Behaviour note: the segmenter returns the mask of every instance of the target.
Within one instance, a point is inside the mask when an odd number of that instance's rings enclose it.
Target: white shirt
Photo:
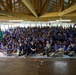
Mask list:
[[[46,46],[48,48],[50,48],[50,43],[47,43]]]

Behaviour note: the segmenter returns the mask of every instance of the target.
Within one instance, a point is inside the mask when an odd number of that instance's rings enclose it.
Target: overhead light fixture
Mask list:
[[[58,22],[70,22],[72,20],[55,20]]]
[[[23,22],[23,20],[9,20],[9,22]]]

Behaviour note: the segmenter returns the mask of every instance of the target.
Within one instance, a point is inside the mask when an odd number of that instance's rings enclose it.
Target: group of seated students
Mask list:
[[[4,39],[0,40],[0,51],[3,52],[7,52],[7,55],[11,55],[10,54],[19,52],[18,55],[19,56],[23,55],[28,56],[29,56],[35,53],[43,53],[43,55],[52,56],[58,56],[64,54],[71,56],[74,56],[76,52],[76,29],[71,27],[64,29],[66,28],[58,27],[50,27],[52,28],[48,27],[34,27],[30,28],[32,27],[25,28],[24,26],[24,28],[18,27],[14,27],[16,28],[12,28],[7,30],[3,32],[3,38]]]

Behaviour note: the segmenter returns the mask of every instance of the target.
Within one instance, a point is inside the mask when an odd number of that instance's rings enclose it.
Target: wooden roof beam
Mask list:
[[[66,9],[59,14],[59,16],[63,16],[64,15],[72,12],[76,10],[76,4]]]
[[[11,12],[12,10],[12,0],[6,0],[6,6],[8,10],[8,12]]]
[[[59,9],[60,13],[63,9],[64,4],[64,0],[61,0],[60,11]]]
[[[46,0],[45,4],[44,5],[40,14],[41,15],[45,13],[50,2],[50,0]]]
[[[41,8],[41,4],[40,0],[37,0],[37,8],[38,16],[40,14]]]
[[[74,5],[76,2],[76,0],[72,0],[72,3],[71,1],[70,6]]]
[[[11,13],[8,12],[0,11],[0,14],[6,16],[12,17],[14,15],[10,12]]]
[[[59,12],[53,12],[51,13],[47,13],[41,16],[40,17],[40,18],[47,17],[55,17],[59,16]]]
[[[0,3],[4,9],[5,10],[7,10],[5,5],[4,4],[2,0],[0,0]]]
[[[9,5],[8,0],[6,0],[6,7],[8,10],[9,12]]]
[[[58,0],[58,3],[59,11],[60,13],[63,9],[64,5],[64,0]]]
[[[70,13],[63,16],[66,17],[66,16],[69,17],[76,17],[76,12],[72,12],[74,13]]]
[[[12,0],[9,1],[10,11],[12,11]]]
[[[35,10],[35,0],[31,0],[31,2]]]
[[[58,0],[58,6],[60,12],[61,3],[61,0]]]
[[[8,17],[7,16],[0,16],[0,20],[14,20],[15,19],[16,20],[17,19],[17,20],[20,20],[21,19],[21,20],[28,20],[28,21],[48,21],[48,20],[57,20],[57,19],[60,19],[60,17],[58,16],[58,14],[56,14],[57,12],[55,12],[54,14],[52,13],[51,15],[48,15],[48,17],[39,17],[39,18],[36,18],[34,15],[29,15],[29,14],[13,13],[13,16],[12,17],[9,17],[9,16]],[[69,19],[70,18],[71,20],[76,18],[76,12],[62,16],[63,19]],[[52,15],[53,14],[53,16]],[[56,15],[54,16],[54,15]],[[51,16],[52,16],[52,17]]]
[[[68,0],[68,8],[70,5],[70,0]]]
[[[22,0],[22,1],[26,6],[33,14],[34,16],[38,17],[37,13],[34,8],[31,2],[29,1],[31,0]]]
[[[40,18],[53,17],[60,17],[61,12],[54,12],[50,13],[47,13],[41,16],[40,17]],[[66,14],[61,17],[76,17],[76,12],[68,14]]]

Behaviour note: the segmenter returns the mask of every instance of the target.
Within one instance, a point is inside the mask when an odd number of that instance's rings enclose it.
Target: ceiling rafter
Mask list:
[[[53,10],[58,11],[58,6],[56,9],[56,6],[52,6],[51,4],[50,11]]]
[[[13,13],[13,16],[12,17],[7,17],[7,16],[0,16],[1,17],[0,20],[6,20],[7,19],[7,20],[11,20],[12,19],[12,20],[15,19],[16,20],[16,19],[19,20],[20,19],[22,20],[23,19],[23,20],[31,20],[31,21],[35,21],[36,20],[36,21],[48,21],[48,20],[57,20],[57,19],[60,19],[60,17],[56,15],[56,16],[53,17],[54,16],[50,17],[48,16],[48,17],[39,17],[39,18],[37,18],[34,15],[29,15],[29,14]],[[76,18],[76,13],[73,13],[73,14],[71,13],[72,14],[64,15],[64,16],[62,16],[63,19],[68,19],[71,18],[72,21],[74,18]],[[75,17],[73,17],[75,15]],[[73,15],[73,14],[75,14]],[[58,13],[58,12],[57,12]],[[53,15],[54,15],[54,14]],[[26,17],[26,18],[25,18]]]
[[[21,2],[20,5],[20,13],[28,13],[32,14],[30,10],[27,8],[23,2]]]
[[[66,9],[60,13],[60,16],[62,16],[66,14],[70,13],[76,10],[76,4]]]
[[[56,11],[57,13],[58,9],[58,1],[56,0],[56,3],[55,1],[51,1],[49,5],[50,7],[50,11],[49,12],[53,11],[51,12]]]
[[[35,0],[31,0],[31,2],[35,10]]]
[[[61,0],[60,9],[59,11],[61,12],[63,10],[64,4],[64,0]]]
[[[52,13],[47,13],[41,16],[40,17],[40,18],[51,17],[60,17],[61,12],[50,12]],[[64,16],[76,17],[76,12],[72,13],[63,15]],[[62,17],[62,16],[61,15],[61,17]]]
[[[4,9],[5,10],[7,10],[5,4],[4,6],[4,2],[1,0],[0,1],[0,3]],[[3,10],[3,9],[2,8],[2,10]]]
[[[20,9],[21,1],[19,0],[19,11],[20,13]]]
[[[70,1],[72,0],[68,0],[68,8],[70,5]]]
[[[22,1],[32,13],[37,17],[38,17],[37,13],[31,3],[30,0],[22,0]]]
[[[14,0],[13,9],[14,13],[15,11],[15,0]]]
[[[4,10],[2,10],[1,9],[0,14],[7,16],[12,16],[12,12],[10,12],[10,9],[12,11],[12,6],[11,8],[12,4],[12,0],[7,0],[4,2],[1,0],[0,0],[0,4],[3,6]]]
[[[2,16],[7,16],[12,17],[13,15],[10,11],[10,13],[6,11],[7,12],[1,11],[0,10],[0,14],[4,15]]]
[[[6,7],[8,10],[9,12],[10,8],[9,10],[9,5],[8,1],[10,0],[6,0]]]
[[[71,1],[70,6],[74,5],[76,2],[76,0],[72,0],[72,3]]]
[[[12,11],[12,0],[9,0],[8,3],[10,11]]]
[[[69,3],[64,1],[64,4],[68,4]]]
[[[58,6],[60,12],[61,3],[61,0],[58,0]]]
[[[50,2],[47,3],[48,0],[25,0],[21,1],[23,0],[0,0],[0,18],[2,18],[2,16],[5,20],[5,17],[9,19],[21,19],[26,20],[24,19],[31,20],[38,20],[36,21],[41,20],[39,21],[46,20],[57,19],[61,17],[65,19],[68,19],[66,18],[73,20],[74,19],[75,21],[76,17],[76,0],[49,0]],[[26,4],[23,2],[24,1],[27,2],[26,3]],[[43,12],[42,14],[40,13]]]
[[[59,12],[61,12],[63,10],[64,6],[64,0],[58,0],[58,4]]]
[[[45,13],[50,2],[50,0],[46,0],[46,1],[43,7],[41,13],[40,11],[40,15],[44,14]]]
[[[54,17],[59,16],[59,12],[50,12],[52,13],[47,13],[41,16],[40,17],[40,18],[45,17]]]
[[[38,16],[40,14],[41,8],[41,4],[40,0],[37,0],[37,10]]]

